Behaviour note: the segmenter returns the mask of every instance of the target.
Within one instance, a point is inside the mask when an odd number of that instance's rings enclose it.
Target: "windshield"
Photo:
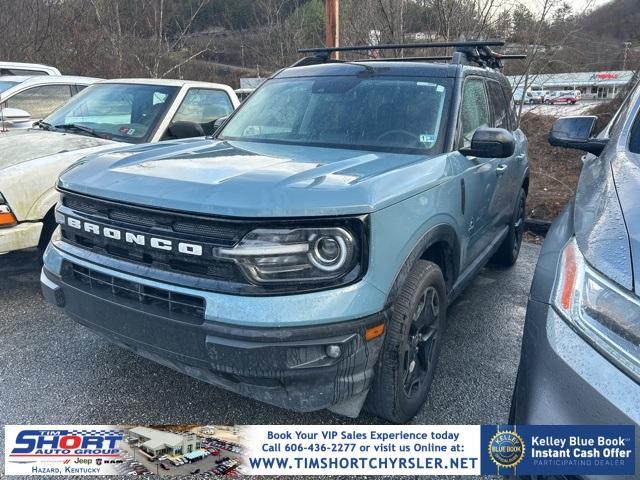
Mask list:
[[[247,100],[218,135],[220,139],[296,144],[400,152],[436,152],[442,149],[447,100],[450,90],[450,80],[443,78],[330,76],[324,77],[278,79],[267,81]]]
[[[102,137],[130,143],[140,143],[148,141],[159,123],[179,88],[174,86],[105,83],[91,85],[74,97],[67,103],[46,118],[45,122],[55,128],[77,132],[87,129]]]
[[[4,81],[0,81],[0,92],[6,91],[7,90],[18,84],[20,82]]]

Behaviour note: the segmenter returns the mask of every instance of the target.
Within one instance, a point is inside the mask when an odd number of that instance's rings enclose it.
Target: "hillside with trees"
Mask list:
[[[239,77],[265,75],[300,58],[296,48],[322,45],[324,41],[324,8],[322,0],[0,0],[0,29],[3,39],[0,45],[0,58],[17,61],[40,62],[56,65],[65,73],[107,77],[177,77],[224,81],[237,86]],[[505,4],[496,0],[342,0],[340,15],[342,44],[365,44],[375,40],[382,43],[419,42],[468,38],[504,38],[510,43],[510,51],[528,53],[531,60],[507,64],[506,73],[578,71],[636,68],[640,59],[640,41],[638,0],[615,0],[596,9],[576,11],[567,3],[556,0],[540,0],[532,6],[532,2]],[[414,53],[424,55],[435,53],[423,50]],[[400,55],[404,53],[389,51],[386,55]]]

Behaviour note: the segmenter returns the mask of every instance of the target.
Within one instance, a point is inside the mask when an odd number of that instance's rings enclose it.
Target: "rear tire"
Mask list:
[[[420,259],[409,273],[393,306],[393,314],[386,331],[385,343],[379,360],[374,380],[364,408],[371,413],[394,423],[405,423],[416,415],[426,400],[433,377],[442,342],[442,336],[446,315],[447,301],[444,277],[437,264]]]
[[[491,259],[492,264],[500,266],[509,267],[515,264],[519,255],[523,235],[525,226],[526,198],[526,191],[521,187],[517,200],[515,211],[509,226],[509,230],[507,235],[498,249]]]

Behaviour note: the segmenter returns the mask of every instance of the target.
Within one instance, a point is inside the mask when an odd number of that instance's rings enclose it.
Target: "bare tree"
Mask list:
[[[160,78],[173,74],[191,61],[209,51],[210,45],[193,52],[184,48],[185,40],[190,33],[195,20],[209,2],[209,0],[199,0],[186,16],[176,15],[175,9],[171,10],[172,2],[165,0],[90,0],[98,27],[109,48],[111,56],[115,61],[115,72],[119,77],[131,68],[127,58],[132,57],[148,77]]]
[[[514,87],[522,89],[523,99],[526,92],[536,81],[540,72],[545,71],[548,66],[555,62],[558,55],[567,44],[568,40],[575,36],[581,30],[581,25],[571,25],[567,24],[560,31],[556,32],[555,38],[550,38],[553,32],[550,30],[549,19],[554,11],[556,20],[563,18],[572,10],[567,8],[567,4],[562,3],[558,0],[541,0],[539,11],[535,20],[529,24],[529,28],[522,28],[518,33],[523,41],[524,52],[527,56],[521,77]],[[524,100],[518,104],[517,119],[520,124]],[[592,0],[588,0],[583,13],[590,7]],[[552,48],[547,48],[550,43],[554,44]]]

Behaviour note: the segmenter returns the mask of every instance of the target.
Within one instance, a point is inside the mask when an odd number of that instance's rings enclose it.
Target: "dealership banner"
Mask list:
[[[636,462],[635,430],[633,425],[559,425],[352,425],[329,426],[321,425],[264,425],[242,426],[200,425],[7,425],[5,429],[5,475],[196,475],[210,472],[219,475],[383,475],[543,475],[634,475]]]

